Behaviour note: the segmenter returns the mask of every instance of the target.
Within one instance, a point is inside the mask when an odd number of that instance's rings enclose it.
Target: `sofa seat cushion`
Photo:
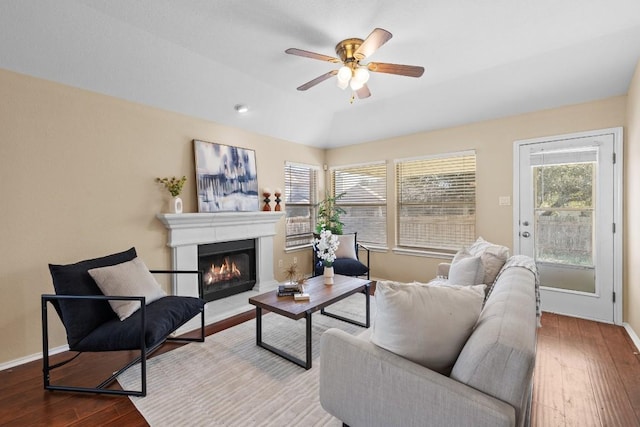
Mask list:
[[[146,325],[144,334],[146,347],[151,348],[164,341],[167,336],[199,313],[205,305],[205,301],[196,297],[173,296],[166,296],[151,303],[146,306]],[[74,351],[95,351],[134,350],[140,348],[141,330],[141,311],[139,310],[122,321],[115,317],[98,327],[82,340],[69,348]]]
[[[472,286],[434,286],[415,284],[407,284],[379,281],[376,286],[375,298],[376,304],[376,313],[371,334],[371,341],[376,345],[426,367],[444,374],[448,374],[465,342],[471,333],[480,313],[484,298],[484,285]]]

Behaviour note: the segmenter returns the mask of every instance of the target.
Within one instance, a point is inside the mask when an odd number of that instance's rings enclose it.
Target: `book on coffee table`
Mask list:
[[[277,295],[280,296],[292,296],[301,292],[302,291],[299,285],[295,284],[291,285],[280,285],[278,286]]]
[[[294,294],[294,300],[297,301],[306,301],[310,300],[310,295],[307,293],[298,293]]]

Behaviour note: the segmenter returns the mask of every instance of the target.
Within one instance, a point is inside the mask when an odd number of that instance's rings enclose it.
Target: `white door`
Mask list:
[[[621,323],[622,308],[621,275],[622,261],[621,164],[621,128],[516,142],[514,160],[515,164],[514,245],[515,252],[531,256],[536,260],[541,282],[541,304],[544,311],[612,323]]]

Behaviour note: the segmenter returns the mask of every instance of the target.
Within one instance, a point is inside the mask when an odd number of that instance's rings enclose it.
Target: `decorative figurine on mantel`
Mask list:
[[[262,211],[271,211],[270,200],[271,193],[269,188],[263,188],[263,190],[262,194],[264,198],[263,200],[264,204]]]
[[[274,202],[275,200],[275,204],[274,211],[281,211],[281,206],[280,204],[281,200],[280,195],[281,197],[282,193],[281,189],[277,188],[274,193],[275,197]]]
[[[170,178],[166,177],[162,178],[156,178],[155,181],[159,183],[162,183],[169,192],[173,198],[170,200],[169,209],[170,213],[175,213],[179,214],[183,212],[183,204],[182,200],[179,196],[187,179],[185,175],[180,178],[177,178],[174,176]]]

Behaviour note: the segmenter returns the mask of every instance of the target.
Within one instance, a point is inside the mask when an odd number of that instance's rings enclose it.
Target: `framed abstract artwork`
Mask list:
[[[198,140],[194,140],[195,164],[198,205],[198,212],[247,211],[259,211],[259,200],[255,151],[248,149]]]

